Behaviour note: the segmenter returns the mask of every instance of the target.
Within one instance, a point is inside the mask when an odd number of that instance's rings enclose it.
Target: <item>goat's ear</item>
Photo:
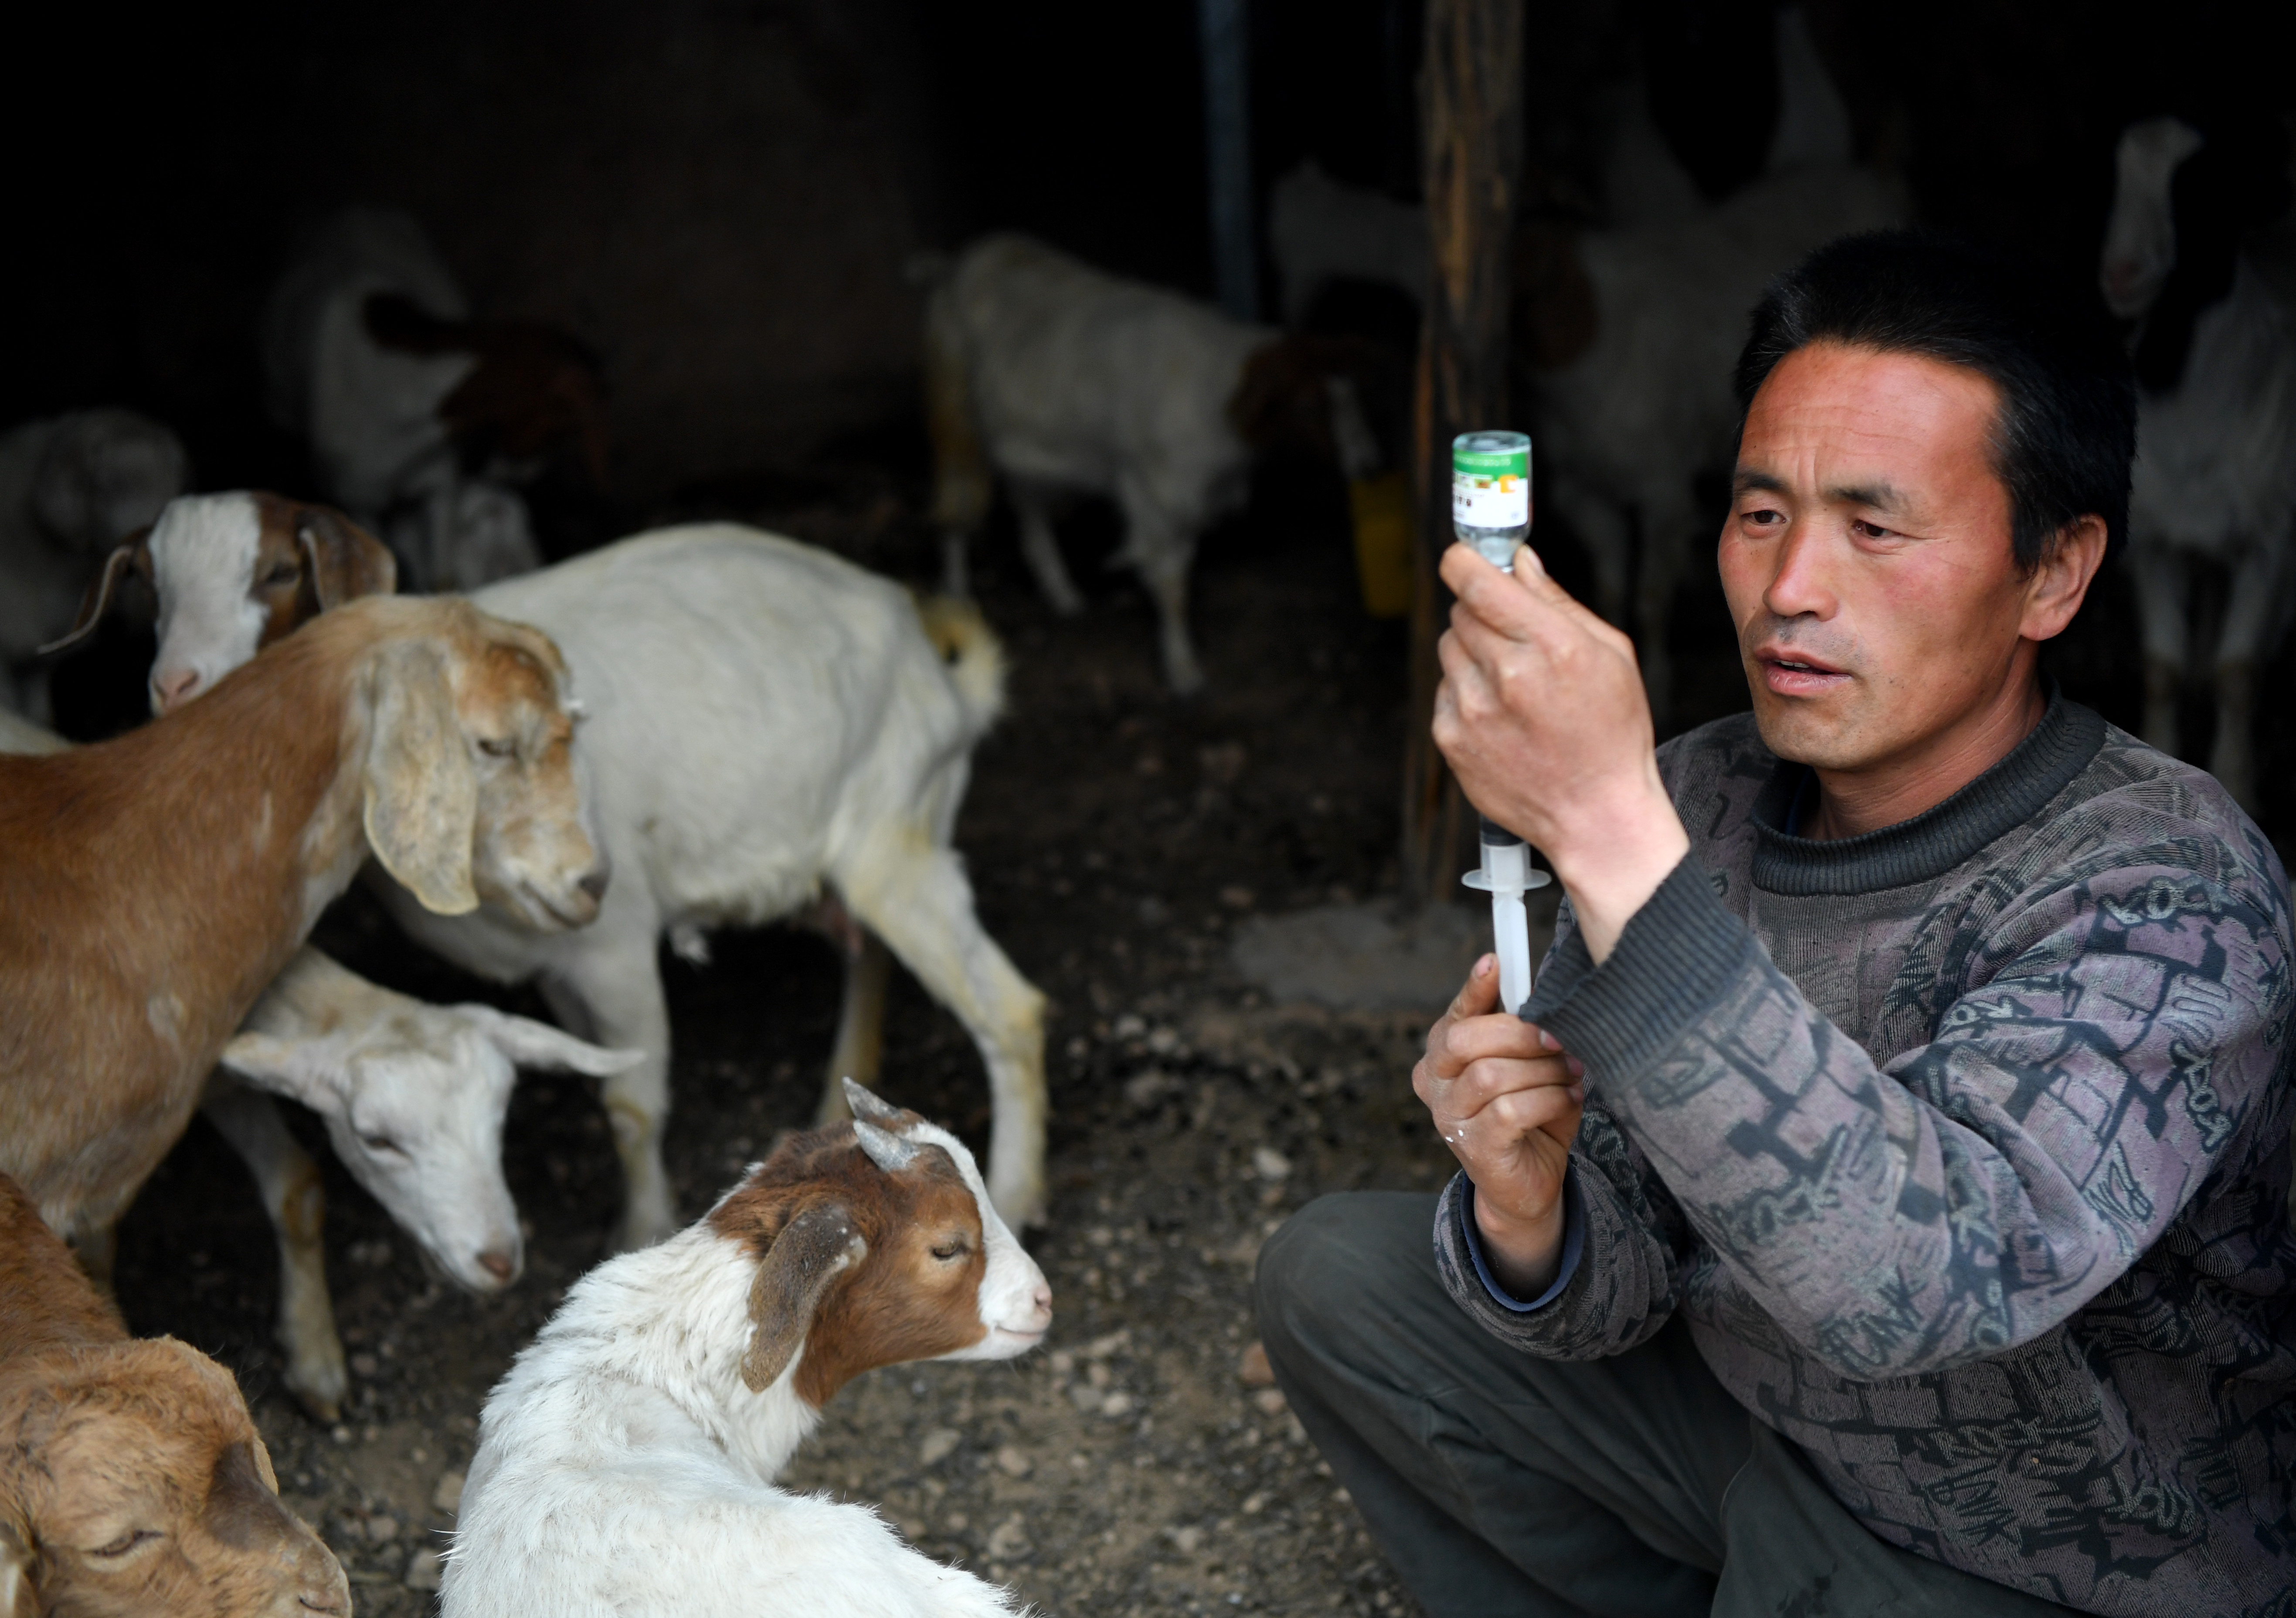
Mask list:
[[[0,1515],[0,1618],[40,1618],[42,1609],[34,1578],[36,1556],[20,1524],[12,1519],[12,1514]]]
[[[148,579],[152,572],[147,546],[152,526],[148,525],[129,536],[108,555],[102,571],[85,593],[76,620],[66,635],[37,648],[37,655],[50,655],[74,646],[92,635],[113,604],[114,596],[122,579],[131,569]]]
[[[377,655],[370,677],[371,733],[365,773],[365,829],[379,860],[428,910],[445,915],[466,914],[479,906],[472,870],[479,785],[441,652],[420,641],[390,645]]]
[[[359,596],[395,593],[397,562],[386,546],[341,513],[322,505],[304,507],[297,519],[295,533],[318,608],[324,612]]]
[[[864,1260],[869,1249],[844,1204],[824,1201],[804,1209],[785,1225],[761,1261],[749,1297],[753,1334],[740,1367],[743,1383],[752,1392],[762,1392],[782,1376],[805,1337],[822,1299],[834,1277]]]
[[[502,1054],[518,1066],[550,1071],[566,1071],[603,1078],[628,1071],[645,1060],[643,1050],[609,1048],[594,1045],[536,1020],[501,1012],[492,1007],[472,1003],[457,1008],[471,1017]]]
[[[253,1088],[302,1102],[321,1088],[318,1081],[333,1068],[307,1044],[259,1032],[243,1031],[234,1036],[217,1056],[217,1064]]]

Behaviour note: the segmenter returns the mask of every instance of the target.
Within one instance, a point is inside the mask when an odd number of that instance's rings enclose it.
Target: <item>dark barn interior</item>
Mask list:
[[[924,589],[941,576],[918,332],[935,259],[989,231],[1025,231],[1106,270],[1210,300],[1218,286],[1199,11],[1176,0],[933,6],[884,0],[457,5],[82,9],[19,25],[7,107],[25,162],[4,280],[17,332],[0,374],[0,423],[121,406],[174,429],[198,491],[257,488],[320,498],[310,450],[266,411],[258,325],[278,271],[316,221],[353,202],[404,209],[426,230],[480,318],[547,322],[596,356],[610,448],[602,483],[562,448],[522,489],[542,557],[554,563],[647,528],[709,518],[757,524]],[[791,1478],[878,1506],[922,1548],[1006,1581],[1043,1612],[1414,1611],[1275,1391],[1242,1376],[1252,1255],[1285,1212],[1329,1188],[1439,1186],[1452,1168],[1409,1093],[1409,1062],[1444,993],[1334,1005],[1273,982],[1252,952],[1295,912],[1399,914],[1411,626],[1365,611],[1345,480],[1326,453],[1277,448],[1255,462],[1247,503],[1206,533],[1191,588],[1206,689],[1176,701],[1159,678],[1153,603],[1131,572],[1103,569],[1119,524],[1104,502],[1063,512],[1059,541],[1088,604],[1074,618],[1045,604],[1002,501],[972,554],[971,587],[1012,667],[1005,717],[979,748],[956,836],[987,930],[1049,999],[1050,1218],[1029,1239],[1058,1301],[1050,1351],[1012,1365],[889,1368],[841,1394]],[[424,1614],[485,1392],[609,1242],[621,1186],[593,1083],[539,1073],[512,1101],[504,1162],[528,1240],[523,1278],[488,1298],[445,1285],[299,1113],[290,1122],[326,1174],[326,1250],[353,1386],[333,1423],[311,1417],[281,1384],[274,1236],[242,1165],[196,1121],[122,1224],[116,1287],[131,1329],[189,1340],[238,1375],[293,1505],[337,1550],[362,1614]],[[1803,21],[1848,118],[1854,160],[1901,187],[1910,218],[2023,251],[2093,301],[2122,128],[2169,114],[2205,133],[2211,163],[2176,193],[2182,255],[2161,306],[2190,322],[2287,211],[2291,86],[2271,7],[1956,1],[1810,4]],[[1609,162],[1624,122],[1652,127],[1702,208],[1759,180],[1782,119],[1775,0],[1561,0],[1524,10],[1520,241],[1564,241],[1615,227]],[[661,949],[676,1039],[667,1152],[680,1219],[693,1219],[784,1129],[808,1124],[837,1019],[840,963],[816,932],[783,925],[718,933],[707,965]],[[1258,318],[1283,313],[1267,200],[1302,165],[1402,205],[1420,200],[1423,0],[1248,3],[1249,149]],[[1711,467],[1667,634],[1675,674],[1662,736],[1745,707],[1743,671],[1708,554],[1727,467]],[[898,972],[886,1014],[882,1090],[981,1144],[990,1118],[980,1060],[958,1021]],[[1416,304],[1391,283],[1330,280],[1294,322],[1379,357],[1365,410],[1386,465],[1411,465]],[[54,727],[84,743],[144,723],[154,629],[135,602],[53,669]],[[2148,699],[2133,574],[2115,565],[2048,659],[2068,693],[2136,730]],[[411,944],[362,887],[324,918],[313,940],[386,987],[549,1016],[537,994],[470,976]],[[2296,665],[2280,637],[2256,676],[2255,814],[2284,853],[2296,846]],[[1565,586],[1589,596],[1599,571],[1541,485],[1536,540]],[[1526,269],[1507,366],[1527,400],[1545,312]],[[2177,694],[2184,757],[2209,760],[2217,711],[2204,677]],[[2222,568],[2196,587],[2203,621],[2230,606]]]

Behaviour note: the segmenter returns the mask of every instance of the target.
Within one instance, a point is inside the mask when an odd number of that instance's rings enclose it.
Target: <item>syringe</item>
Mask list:
[[[1530,440],[1525,433],[1491,431],[1459,434],[1453,446],[1453,496],[1455,535],[1503,571],[1511,572],[1515,549],[1527,540],[1530,524]],[[1531,990],[1531,966],[1524,893],[1547,884],[1551,877],[1531,866],[1525,841],[1485,816],[1480,817],[1480,867],[1463,876],[1464,885],[1490,893],[1501,1004],[1509,1014],[1519,1014]]]

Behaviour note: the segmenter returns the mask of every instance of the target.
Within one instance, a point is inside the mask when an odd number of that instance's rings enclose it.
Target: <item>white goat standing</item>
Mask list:
[[[476,1004],[436,1007],[370,983],[308,944],[288,963],[225,1049],[201,1103],[202,1113],[253,1173],[279,1248],[281,1280],[277,1338],[288,1357],[283,1383],[314,1414],[332,1421],[349,1385],[324,1266],[324,1189],[318,1168],[289,1131],[268,1092],[301,1103],[322,1119],[339,1160],[457,1286],[482,1295],[512,1285],[523,1269],[522,1234],[501,1166],[501,1132],[518,1066],[606,1076],[642,1061],[640,1053],[602,1050],[550,1026]],[[64,750],[63,740],[0,710],[0,752],[42,754]]]
[[[669,1027],[656,948],[666,931],[685,949],[710,925],[758,925],[797,914],[828,889],[968,1028],[987,1063],[995,1103],[989,1184],[997,1206],[1016,1224],[1040,1217],[1045,1124],[1042,998],[980,928],[962,865],[950,845],[974,746],[1001,708],[1002,658],[994,637],[970,609],[939,612],[948,655],[936,648],[914,600],[901,587],[814,548],[735,525],[702,525],[643,535],[475,595],[487,610],[545,628],[578,678],[588,710],[580,746],[600,838],[615,866],[596,922],[575,933],[545,934],[486,908],[440,924],[395,884],[381,884],[395,915],[416,940],[472,971],[506,983],[536,978],[562,1021],[645,1059],[606,1080],[603,1096],[627,1182],[621,1244],[644,1246],[676,1228],[659,1144],[668,1102]],[[153,688],[170,688],[175,669],[201,669],[209,682],[254,653],[265,620],[247,610],[258,513],[247,497],[207,497],[210,515],[240,500],[239,534],[223,521],[176,523],[152,546],[163,623]],[[834,1080],[841,1072],[873,1071],[882,956],[853,950],[824,1116],[842,1110]]]
[[[2146,672],[2145,740],[2173,754],[2179,745],[2177,702],[2180,681],[2212,672],[2218,712],[2209,769],[2252,813],[2258,807],[2252,743],[2257,679],[2296,605],[2291,548],[2296,546],[2296,308],[2256,247],[2238,258],[2229,294],[2199,314],[2181,378],[2166,390],[2141,390],[2129,513],[2130,562],[2136,575]],[[2116,191],[2100,265],[2100,288],[2115,315],[2140,319],[2152,308],[2177,260],[2171,187],[2177,168],[2202,148],[2201,134],[2177,119],[2157,117],[2130,125],[2118,144]],[[2201,644],[2191,625],[2189,583],[2195,563],[2218,563],[2231,573],[2223,617],[2213,647]]]
[[[47,670],[29,661],[36,651],[66,634],[106,551],[132,530],[153,522],[168,501],[181,493],[189,475],[188,456],[174,433],[161,423],[128,411],[100,408],[26,423],[0,436],[0,705],[14,705],[37,723],[49,719]]]
[[[463,293],[414,218],[397,210],[353,207],[336,215],[316,233],[271,294],[263,320],[263,357],[271,415],[279,425],[308,439],[320,487],[365,527],[389,539],[421,588],[464,591],[541,565],[523,500],[498,481],[466,475],[442,408],[480,364],[463,349],[420,349],[386,344],[370,329],[369,300],[395,296],[437,322],[467,323],[470,311]]]
[[[1216,309],[1162,289],[1111,275],[1031,239],[1011,234],[987,237],[964,249],[930,293],[925,330],[927,413],[935,450],[935,522],[943,532],[947,588],[964,594],[966,546],[989,513],[996,478],[1003,479],[1019,517],[1022,553],[1049,604],[1064,616],[1080,612],[1084,603],[1059,554],[1051,515],[1062,494],[1110,497],[1122,514],[1126,538],[1110,564],[1128,563],[1146,584],[1157,607],[1163,670],[1173,693],[1189,694],[1204,684],[1186,620],[1189,573],[1201,531],[1243,504],[1255,449],[1284,425],[1284,411],[1320,432],[1329,412],[1317,341],[1236,322]]]
[[[772,1482],[818,1421],[820,1408],[849,1377],[877,1366],[923,1359],[994,1361],[1027,1352],[1050,1327],[1052,1298],[1042,1275],[988,1201],[970,1153],[953,1136],[852,1086],[854,1123],[791,1137],[696,1224],[660,1245],[590,1270],[488,1398],[440,1589],[446,1618],[1009,1618],[1018,1608],[1004,1590],[919,1554],[867,1507],[777,1490]]]
[[[1333,180],[1311,159],[1280,178],[1271,190],[1268,226],[1269,249],[1281,282],[1284,320],[1295,327],[1305,319],[1319,293],[1335,279],[1360,280],[1392,286],[1421,303],[1424,300],[1430,245],[1423,209]]]

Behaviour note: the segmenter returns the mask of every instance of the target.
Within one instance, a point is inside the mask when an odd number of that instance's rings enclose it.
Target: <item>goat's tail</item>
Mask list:
[[[928,300],[924,329],[923,380],[927,423],[934,460],[933,524],[945,535],[970,536],[986,521],[994,496],[993,476],[974,421],[964,337],[948,284],[937,285]]]
[[[1003,710],[1006,669],[1003,645],[974,603],[948,595],[919,594],[915,598],[916,611],[927,637],[944,661],[963,707],[972,737],[984,734]]]

